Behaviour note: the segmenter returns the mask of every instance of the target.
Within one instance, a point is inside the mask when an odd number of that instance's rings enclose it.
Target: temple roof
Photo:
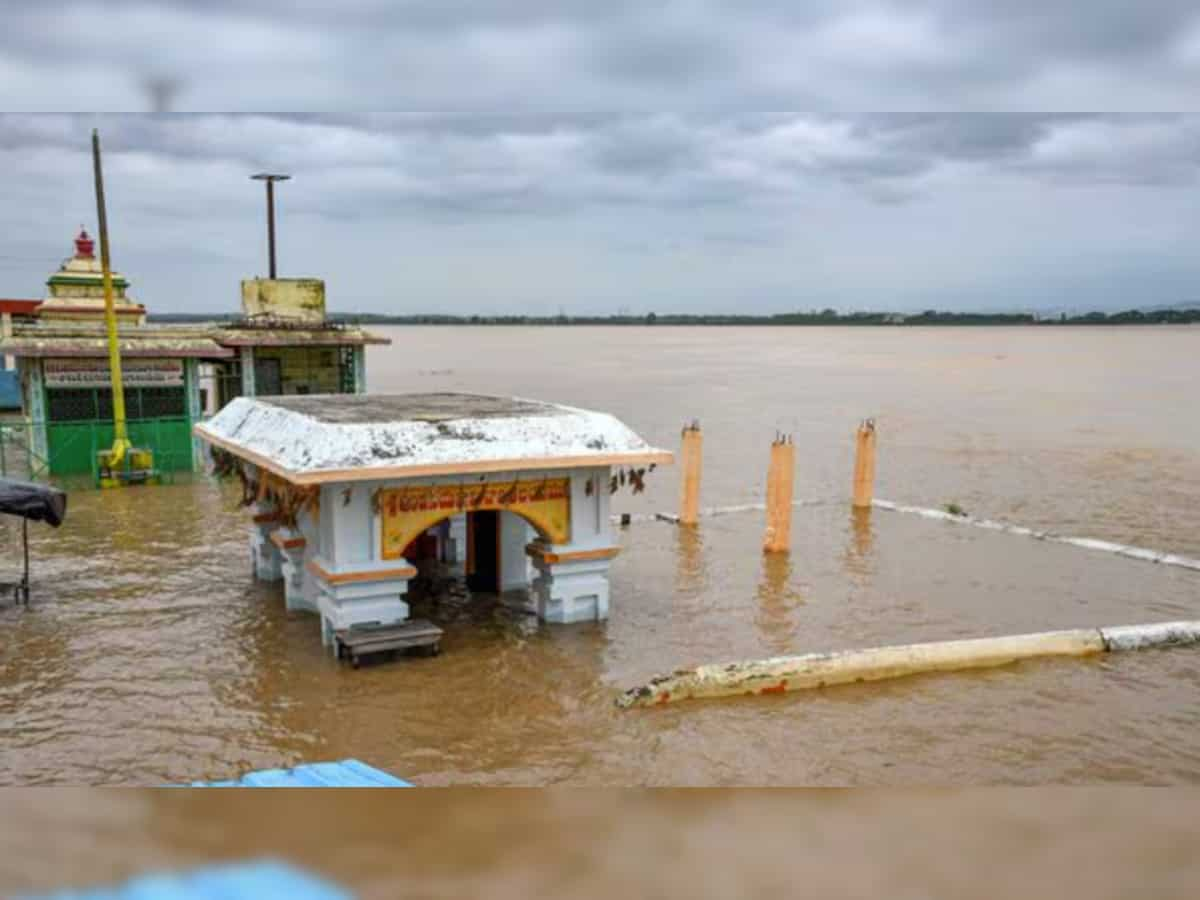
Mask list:
[[[331,323],[306,327],[286,326],[280,323],[240,327],[220,327],[213,329],[212,336],[221,345],[230,347],[253,346],[347,346],[374,344],[391,344],[391,339],[375,335],[358,327]]]
[[[39,322],[15,325],[12,336],[0,340],[0,352],[20,357],[108,357],[107,336],[102,324]],[[184,357],[217,358],[234,356],[235,351],[222,346],[213,339],[210,329],[184,326],[146,326],[121,327],[118,332],[118,344],[122,357]]]
[[[608,414],[532,400],[456,393],[392,395],[314,395],[235,399],[211,419],[194,427],[197,436],[297,484],[556,468],[671,463],[672,453],[651,446],[619,420]]]
[[[58,283],[82,283],[102,288],[103,274],[101,263],[94,253],[94,242],[87,233],[83,226],[74,241],[75,254],[63,262],[59,269],[48,278],[47,284],[52,285]],[[117,271],[111,269],[110,273],[115,287],[124,287],[128,285],[127,280]]]
[[[42,300],[32,299],[0,298],[0,313],[9,313],[15,315],[19,315],[28,316],[33,315],[37,307],[41,304]]]
[[[171,325],[161,324],[135,325],[122,322],[119,329],[119,345],[123,356],[226,358],[235,355],[236,348],[244,346],[359,346],[369,344],[391,344],[390,339],[376,336],[360,328],[348,326],[299,328],[237,327],[207,323],[188,325]],[[48,320],[14,323],[12,337],[0,339],[0,352],[20,357],[108,356],[104,321],[60,321]]]

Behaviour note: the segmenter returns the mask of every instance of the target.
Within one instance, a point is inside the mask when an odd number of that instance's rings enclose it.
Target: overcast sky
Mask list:
[[[232,311],[241,278],[266,272],[262,186],[246,178],[264,168],[294,175],[278,192],[280,275],[324,277],[333,309],[409,313],[780,311],[796,309],[958,309],[1113,308],[1200,301],[1200,116],[1102,111],[1188,108],[1200,83],[1200,10],[1194,2],[816,2],[497,1],[127,3],[5,4],[0,50],[0,164],[0,296],[39,296],[79,224],[95,224],[87,136],[98,125],[104,140],[115,263],[152,311]],[[438,109],[440,114],[37,115],[26,111],[72,107],[145,110],[151,75],[179,79],[171,109]],[[924,114],[832,112],[856,108],[943,110]],[[811,110],[802,114],[758,112],[782,107]],[[1089,113],[1023,113],[1028,107]]]

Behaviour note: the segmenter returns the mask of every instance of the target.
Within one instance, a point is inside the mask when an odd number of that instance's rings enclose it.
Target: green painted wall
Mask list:
[[[57,476],[90,474],[95,471],[96,453],[111,446],[113,439],[111,391],[108,387],[46,387],[43,380],[37,385],[42,416],[34,421],[44,429],[50,474]],[[152,449],[157,469],[170,472],[194,470],[195,448],[191,431],[198,402],[199,387],[193,366],[185,365],[183,386],[125,387],[128,434],[133,446]]]
[[[47,426],[49,448],[50,470],[51,475],[70,475],[89,474],[93,472],[97,452],[111,446],[113,439],[113,426],[110,420],[85,422],[52,423]],[[127,422],[127,430],[134,447],[147,447],[153,450],[156,468],[165,471],[191,471],[193,467],[193,449],[190,420],[187,416],[178,418],[156,418]]]

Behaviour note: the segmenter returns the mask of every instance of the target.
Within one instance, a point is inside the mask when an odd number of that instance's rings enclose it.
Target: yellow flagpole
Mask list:
[[[116,469],[121,463],[130,446],[127,434],[123,385],[111,272],[110,257],[98,130],[94,129],[92,139],[95,187],[101,254],[105,308],[105,317],[109,354],[114,424],[114,442],[106,461],[109,469]]]

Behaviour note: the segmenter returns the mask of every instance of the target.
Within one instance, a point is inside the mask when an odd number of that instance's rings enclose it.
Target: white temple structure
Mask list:
[[[399,395],[318,395],[235,399],[213,418],[195,427],[195,434],[213,446],[218,468],[240,473],[247,504],[254,507],[251,549],[258,578],[283,581],[288,608],[310,609],[321,616],[323,642],[336,647],[335,635],[355,628],[403,623],[410,615],[405,596],[419,566],[432,562],[463,574],[472,589],[493,593],[516,592],[517,601],[545,622],[566,623],[607,619],[609,611],[608,567],[619,550],[610,522],[610,494],[627,481],[638,489],[647,469],[674,461],[671,453],[652,447],[611,415],[531,400],[447,393]]]

